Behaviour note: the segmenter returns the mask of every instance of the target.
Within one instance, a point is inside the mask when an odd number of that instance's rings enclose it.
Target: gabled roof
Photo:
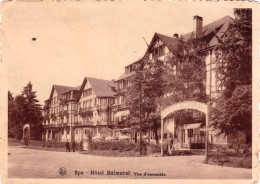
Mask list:
[[[120,80],[128,78],[132,76],[135,72],[133,71],[131,72],[126,74],[124,73],[115,81],[120,81]],[[134,63],[133,62],[133,64],[134,64]]]
[[[83,83],[82,83],[79,96],[81,95],[85,85],[87,81],[89,82],[92,88],[93,92],[96,96],[97,97],[114,97],[116,94],[116,92],[111,89],[114,88],[116,89],[117,85],[112,81],[100,79],[88,77],[85,77]]]
[[[225,16],[202,27],[202,33],[201,37],[206,37],[211,34],[213,34],[212,35],[208,41],[209,43],[209,47],[212,47],[217,45],[218,44],[218,40],[216,36],[214,35],[217,35],[220,39],[228,29],[231,22],[233,22],[234,19],[233,18],[229,16]],[[174,51],[178,44],[178,39],[174,37],[164,35],[159,33],[155,33],[150,43],[146,52],[142,58],[137,61],[139,61],[143,59],[147,53],[149,53],[156,39],[160,39],[167,48],[172,52]],[[183,35],[182,36],[184,40],[188,40],[192,35],[193,37],[194,33],[193,31]],[[124,77],[124,73],[123,75],[121,75],[119,79]],[[126,66],[128,66],[133,64],[137,62],[136,61],[133,63]]]
[[[178,43],[178,39],[173,37],[168,36],[157,33],[154,34],[164,43],[166,47],[168,47],[170,51],[172,51],[177,47]]]
[[[70,91],[79,91],[81,87],[81,85],[78,86],[69,88],[61,93],[62,94],[66,93]]]
[[[61,94],[62,94],[67,91],[73,88],[73,87],[58,85],[53,85],[50,96],[49,100],[50,99],[51,99],[54,92],[54,90],[56,90],[58,99],[61,99]]]
[[[205,37],[210,34],[214,33],[219,37],[221,38],[228,29],[231,22],[235,21],[234,20],[233,18],[229,16],[225,16],[202,27],[202,33],[201,37]],[[218,43],[216,36],[215,35],[210,39],[209,43],[209,47],[211,47],[217,45]],[[186,40],[190,38],[194,33],[195,32],[191,32],[184,35],[183,36],[184,40]]]
[[[213,33],[214,33],[210,39],[209,42],[209,47],[211,47],[217,45],[218,43],[216,36],[214,34],[221,38],[228,29],[229,25],[234,19],[229,16],[225,16],[225,17],[219,19],[202,27],[202,33],[201,37],[205,37]],[[146,54],[148,53],[153,45],[153,44],[157,37],[158,38],[161,40],[170,51],[174,51],[178,44],[178,39],[173,37],[172,37],[157,33],[155,33],[153,38],[149,45],[148,50],[147,48]],[[183,39],[186,40],[188,40],[194,33],[193,31],[183,35]]]

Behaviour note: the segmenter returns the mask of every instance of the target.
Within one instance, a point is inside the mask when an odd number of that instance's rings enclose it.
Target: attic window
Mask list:
[[[116,92],[116,88],[115,87],[111,87],[111,90],[115,92]]]
[[[132,70],[132,65],[129,66],[125,68],[125,73],[127,74],[131,72]]]
[[[86,89],[88,90],[84,90],[83,93],[83,97],[92,95],[93,93],[92,89]]]
[[[153,50],[153,54],[152,52],[153,56],[154,57],[158,56],[157,57],[164,55],[165,47],[166,46],[162,45],[157,47],[156,46]]]

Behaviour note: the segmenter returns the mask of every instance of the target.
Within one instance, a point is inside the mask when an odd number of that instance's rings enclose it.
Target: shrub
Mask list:
[[[190,148],[193,149],[205,149],[205,143],[191,143]]]
[[[151,145],[147,147],[147,154],[149,155],[159,153],[161,152],[161,148],[159,144],[149,144]]]
[[[139,150],[139,145],[137,144],[127,142],[123,141],[113,141],[109,142],[101,141],[94,141],[96,142],[92,142],[91,145],[94,150],[117,150],[121,152],[124,151],[131,151],[131,150],[135,151]]]

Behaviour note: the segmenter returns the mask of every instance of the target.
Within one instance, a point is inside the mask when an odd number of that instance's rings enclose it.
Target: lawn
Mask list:
[[[209,161],[211,164],[215,164],[217,165],[233,167],[248,168],[252,168],[252,151],[251,145],[243,144],[231,144],[227,146],[218,146],[213,149],[209,152]]]

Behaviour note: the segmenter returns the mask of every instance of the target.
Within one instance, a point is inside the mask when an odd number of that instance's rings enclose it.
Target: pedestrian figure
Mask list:
[[[83,151],[83,140],[81,138],[80,145],[80,151]]]
[[[70,152],[70,146],[68,140],[66,142],[66,152]]]
[[[75,151],[76,144],[74,140],[72,143],[72,149],[74,153]]]

